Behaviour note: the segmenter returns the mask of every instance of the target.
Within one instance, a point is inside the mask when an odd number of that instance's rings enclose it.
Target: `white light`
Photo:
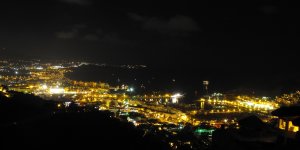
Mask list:
[[[170,97],[175,98],[179,98],[183,96],[184,95],[179,94],[181,93],[177,93],[173,95]]]
[[[172,100],[172,103],[178,103],[178,99],[182,97],[184,95],[179,94],[181,93],[177,93],[171,96]]]
[[[178,98],[174,98],[176,97],[172,98],[172,103],[175,103],[173,104],[178,103]]]
[[[65,67],[62,66],[52,66],[53,69],[61,69]]]
[[[50,88],[50,94],[63,94],[64,93],[64,89],[62,88]]]
[[[45,85],[42,85],[42,89],[46,90],[48,88],[47,85],[43,84]]]
[[[68,107],[70,106],[71,102],[65,102],[65,106]]]
[[[37,70],[43,70],[43,67],[36,67]]]
[[[246,102],[247,105],[252,106],[255,104],[251,102]]]
[[[130,88],[126,91],[131,92],[135,91],[134,90],[134,88]]]
[[[17,71],[15,71],[15,74],[19,74],[19,72]]]

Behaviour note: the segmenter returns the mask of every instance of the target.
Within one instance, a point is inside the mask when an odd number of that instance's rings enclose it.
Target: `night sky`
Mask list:
[[[296,51],[300,48],[297,43],[298,17],[298,10],[284,2],[277,2],[270,0],[266,0],[242,2],[231,2],[227,1],[221,2],[210,1],[152,2],[148,1],[138,2],[101,2],[97,0],[40,0],[32,1],[28,0],[20,1],[9,0],[1,3],[0,16],[1,20],[0,27],[0,46],[2,55],[13,57],[59,59],[65,58],[72,59],[79,59],[116,64],[143,64],[163,68],[176,68],[182,71],[188,69],[196,71],[211,72],[217,78],[238,78],[240,73],[243,77],[239,80],[245,80],[249,77],[256,76],[252,79],[259,79],[260,85],[266,79],[272,78],[266,83],[284,83],[279,81],[299,82],[299,56]]]

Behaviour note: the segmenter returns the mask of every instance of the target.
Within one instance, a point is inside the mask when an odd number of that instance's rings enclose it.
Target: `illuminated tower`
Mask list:
[[[204,89],[206,95],[208,95],[208,89],[209,81],[203,81],[203,85]]]

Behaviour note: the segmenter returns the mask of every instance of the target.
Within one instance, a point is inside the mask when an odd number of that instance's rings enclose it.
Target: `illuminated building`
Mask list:
[[[209,81],[203,81],[203,84],[206,96],[208,93],[208,89]]]
[[[174,104],[177,104],[178,103],[178,99],[182,97],[184,95],[182,95],[178,93],[176,94],[175,94],[171,96],[172,100],[173,105]]]
[[[200,101],[200,109],[204,110],[205,106],[205,101],[206,100],[202,99]]]
[[[294,138],[296,134],[299,130],[299,124],[294,122],[296,121],[294,120],[299,120],[300,116],[300,106],[292,106],[288,107],[282,107],[272,112],[272,115],[276,116],[279,118],[278,121],[278,125],[277,127],[285,132],[285,136],[289,138]]]
[[[0,92],[2,92],[6,93],[8,91],[8,87],[1,85],[0,86]]]

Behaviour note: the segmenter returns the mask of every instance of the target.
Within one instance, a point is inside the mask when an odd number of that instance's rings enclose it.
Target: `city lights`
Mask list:
[[[58,104],[57,108],[62,109],[70,107],[73,102],[77,103],[82,106],[90,105],[99,111],[109,111],[121,115],[128,117],[127,121],[131,122],[136,126],[143,124],[149,119],[154,119],[158,121],[152,125],[160,125],[164,123],[173,124],[179,126],[177,129],[181,130],[185,127],[181,124],[189,123],[195,126],[207,121],[211,127],[220,127],[220,124],[236,124],[236,121],[229,117],[232,115],[238,116],[243,113],[253,113],[267,116],[273,110],[279,107],[279,104],[267,97],[252,97],[240,95],[231,100],[227,100],[224,93],[213,93],[207,97],[200,97],[195,103],[197,107],[189,104],[182,103],[184,95],[180,93],[160,92],[138,93],[138,87],[133,87],[123,84],[112,86],[107,83],[97,82],[90,82],[71,80],[64,75],[72,70],[72,68],[62,67],[66,64],[63,64],[59,67],[56,65],[37,64],[45,67],[29,67],[28,72],[30,72],[27,77],[17,76],[13,72],[11,76],[1,76],[1,81],[7,82],[11,82],[11,89],[22,92],[31,93],[44,98],[59,100],[61,97],[70,101]],[[199,135],[211,134],[213,129],[200,129],[194,132]],[[129,117],[130,112],[145,116],[144,120],[138,117]],[[212,117],[225,114],[217,120],[203,118],[207,116]],[[162,127],[157,128],[161,131],[166,130]],[[204,85],[209,85],[206,81]],[[171,133],[175,135],[178,133]]]
[[[178,99],[184,96],[179,93],[177,93],[171,96],[172,100],[172,102],[173,104],[178,103]]]
[[[63,94],[65,91],[63,88],[50,88],[50,94]]]
[[[127,91],[128,92],[134,92],[134,88],[130,87],[132,88],[128,88]]]
[[[41,86],[43,90],[45,90],[49,87],[45,84]]]
[[[25,0],[21,1],[5,0],[1,2],[0,53],[0,130],[1,137],[0,150],[45,148],[54,149],[72,149],[147,150],[214,150],[297,149],[300,145],[300,73],[298,49],[298,7],[285,1],[266,0],[258,1],[200,1],[123,1],[119,2],[90,0]]]

